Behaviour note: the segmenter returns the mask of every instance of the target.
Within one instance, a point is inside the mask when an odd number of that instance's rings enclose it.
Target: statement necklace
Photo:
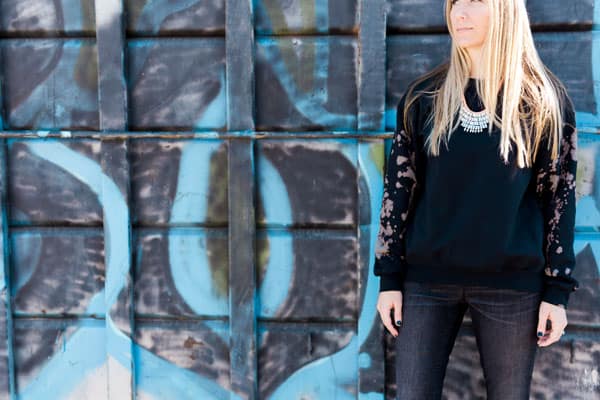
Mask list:
[[[481,132],[488,127],[489,119],[485,109],[477,112],[472,111],[468,106],[465,99],[463,94],[462,101],[460,112],[460,118],[461,124],[466,132],[473,132],[477,133]]]

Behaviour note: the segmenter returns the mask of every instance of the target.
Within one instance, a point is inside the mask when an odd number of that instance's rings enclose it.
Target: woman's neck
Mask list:
[[[470,68],[469,77],[476,79],[482,79],[481,62],[480,63],[481,57],[481,48],[466,48],[470,58]]]

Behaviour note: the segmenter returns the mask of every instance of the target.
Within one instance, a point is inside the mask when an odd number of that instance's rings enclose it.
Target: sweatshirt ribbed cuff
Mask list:
[[[388,274],[382,274],[380,277],[380,287],[379,291],[394,290],[403,290],[403,273],[390,273]]]
[[[541,300],[555,305],[563,305],[566,310],[569,298],[571,292],[557,288],[556,286],[547,286],[543,291]]]

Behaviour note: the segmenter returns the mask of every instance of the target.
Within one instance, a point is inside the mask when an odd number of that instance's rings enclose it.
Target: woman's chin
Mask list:
[[[466,50],[466,49],[473,48],[477,48],[481,47],[481,44],[474,41],[466,40],[456,40],[455,42],[457,46]]]

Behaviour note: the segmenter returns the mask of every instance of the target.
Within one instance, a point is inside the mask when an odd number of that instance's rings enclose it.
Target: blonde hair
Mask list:
[[[488,133],[495,126],[501,128],[500,153],[506,164],[514,143],[517,149],[517,163],[519,167],[531,166],[544,135],[550,135],[551,153],[553,159],[558,158],[558,144],[561,138],[563,118],[560,102],[569,100],[563,85],[542,62],[535,48],[524,0],[489,0],[490,20],[489,30],[482,48],[482,63],[483,79],[477,80],[476,88],[489,117]],[[429,154],[438,155],[441,140],[447,144],[451,134],[458,126],[458,120],[451,126],[462,101],[462,96],[468,82],[470,60],[466,49],[458,47],[453,39],[449,61],[417,79],[407,92],[403,119],[406,125],[409,107],[418,99],[411,95],[418,84],[433,77],[438,77],[433,82],[434,90],[428,93],[433,95],[433,113],[429,117],[428,124],[433,119],[432,133],[426,138],[426,146]],[[445,9],[446,23],[452,36],[452,28],[450,17],[451,1],[446,0]],[[495,113],[501,104],[501,117]]]

